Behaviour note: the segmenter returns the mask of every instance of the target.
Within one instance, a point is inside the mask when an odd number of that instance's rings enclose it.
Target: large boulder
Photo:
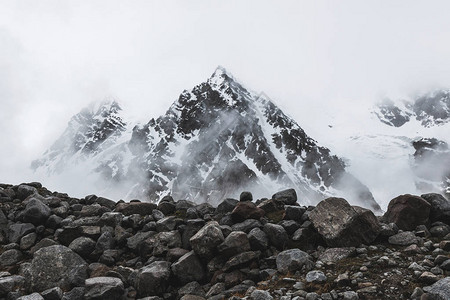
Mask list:
[[[200,258],[209,259],[213,257],[216,251],[216,247],[224,241],[224,237],[221,229],[219,224],[215,221],[211,221],[201,228],[195,235],[190,238],[190,243],[192,248],[195,252]],[[239,203],[245,203],[244,201]]]
[[[446,277],[436,282],[432,285],[424,288],[424,291],[433,296],[435,296],[434,297],[430,299],[443,300],[450,299],[450,277]]]
[[[18,243],[22,237],[26,235],[35,231],[35,227],[33,224],[29,223],[16,223],[9,225],[7,233],[8,237],[10,243]]]
[[[286,231],[283,226],[275,224],[270,223],[266,223],[263,228],[264,233],[266,234],[271,244],[277,248],[278,249],[283,249],[287,243],[289,239],[288,235]]]
[[[427,201],[431,205],[429,219],[430,223],[433,223],[439,221],[443,222],[450,225],[450,200],[437,193],[431,193],[427,194],[424,194],[420,196]]]
[[[260,208],[256,206],[253,202],[245,201],[243,202],[239,202],[235,207],[231,213],[231,215],[232,219],[236,222],[241,222],[247,219],[254,219],[258,220],[262,217],[264,216],[265,212]]]
[[[93,277],[95,278],[90,278],[85,281],[85,290],[84,299],[89,300],[104,300],[102,299],[118,300],[123,299],[124,289],[124,285],[121,279],[113,277]]]
[[[295,189],[288,189],[275,193],[272,197],[272,199],[281,201],[285,204],[288,205],[292,205],[296,203],[297,201],[297,195]]]
[[[285,274],[289,272],[295,273],[295,271],[300,270],[304,267],[303,266],[312,264],[310,256],[305,252],[301,250],[297,249],[290,249],[281,252],[277,255],[276,262],[277,269],[280,273]]]
[[[205,271],[203,266],[200,260],[194,251],[190,251],[177,260],[171,267],[173,273],[176,278],[183,284],[185,284],[194,281],[200,281],[204,279],[205,275]]]
[[[388,210],[386,212],[383,217],[385,223],[395,223],[399,229],[404,230],[414,230],[418,225],[422,225],[428,222],[431,206],[426,200],[418,196],[408,194],[404,194],[406,195],[401,195],[391,200],[388,206]]]
[[[39,292],[58,286],[65,290],[69,290],[76,286],[83,286],[86,278],[87,278],[87,263],[76,253],[67,247],[59,245],[42,248],[35,253],[29,269],[32,292],[33,291]]]
[[[358,207],[352,207],[345,199],[332,197],[321,201],[309,214],[309,218],[317,232],[321,235],[326,243],[330,247],[348,247],[357,246],[361,244],[369,244],[375,240],[380,231],[380,226],[378,221],[374,214],[369,210]]]
[[[250,244],[246,233],[241,231],[233,231],[225,238],[224,242],[219,245],[218,246],[218,252],[225,256],[230,257],[237,254],[241,252],[248,251],[250,250]]]
[[[51,214],[51,209],[45,204],[40,200],[36,198],[30,198],[25,208],[20,215],[20,219],[25,223],[31,223],[35,225],[40,225],[45,223],[48,218]]]
[[[166,290],[167,286],[168,286],[171,273],[170,266],[169,262],[162,261],[152,262],[151,264],[140,269],[137,275],[136,286],[138,297],[142,297],[162,295]]]

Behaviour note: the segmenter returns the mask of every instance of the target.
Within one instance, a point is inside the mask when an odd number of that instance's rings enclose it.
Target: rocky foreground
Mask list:
[[[369,210],[349,205],[346,200],[339,198],[327,198],[314,207],[303,207],[298,204],[295,190],[287,190],[274,194],[271,199],[253,200],[250,192],[242,192],[240,201],[227,198],[215,208],[206,203],[197,204],[184,200],[175,201],[168,195],[157,204],[136,201],[118,202],[93,195],[78,199],[59,193],[49,191],[38,183],[15,185],[0,184],[0,299],[182,299],[186,300],[215,299],[351,300],[360,299],[450,299],[450,201],[439,194],[426,194],[421,196],[403,195],[392,200],[384,216],[378,218]]]

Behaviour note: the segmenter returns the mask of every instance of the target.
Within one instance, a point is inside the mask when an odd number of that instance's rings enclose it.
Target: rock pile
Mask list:
[[[15,185],[0,184],[0,299],[44,300],[105,299],[181,299],[185,300],[218,299],[346,300],[359,299],[450,299],[450,201],[437,193],[419,196],[403,195],[393,199],[385,215],[377,218],[371,211],[350,205],[342,198],[327,198],[315,207],[299,206],[294,189],[273,194],[272,199],[262,199],[252,202],[252,195],[246,191],[239,200],[225,199],[217,207],[164,197],[158,204],[141,202],[136,200],[126,203],[92,195],[77,199],[61,193],[51,192],[38,183]]]

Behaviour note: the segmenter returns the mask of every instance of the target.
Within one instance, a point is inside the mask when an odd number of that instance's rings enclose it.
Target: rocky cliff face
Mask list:
[[[265,95],[249,91],[220,66],[207,81],[196,86],[192,90],[183,92],[164,115],[143,125],[136,125],[120,117],[120,106],[116,103],[106,103],[96,112],[82,112],[73,118],[67,130],[42,158],[33,164],[36,169],[51,172],[65,172],[64,168],[71,168],[67,162],[76,163],[80,160],[89,161],[90,171],[98,173],[108,182],[123,184],[129,191],[128,197],[137,197],[155,201],[168,193],[178,198],[215,203],[244,189],[259,191],[258,197],[275,189],[295,187],[303,204],[315,203],[325,195],[339,194],[342,190],[351,195],[351,201],[376,210],[379,208],[368,188],[346,171],[343,161],[309,137],[297,123],[285,114]]]

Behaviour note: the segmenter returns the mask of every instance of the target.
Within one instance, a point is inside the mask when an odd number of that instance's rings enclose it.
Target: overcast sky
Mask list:
[[[184,89],[189,89],[208,78],[217,65],[222,65],[252,90],[265,92],[302,126],[314,129],[320,118],[311,118],[308,107],[334,106],[337,114],[353,103],[368,103],[388,95],[410,95],[435,87],[450,87],[450,1],[261,1],[112,1],[43,1],[0,0],[0,182],[20,183],[24,177],[31,160],[39,157],[62,132],[71,116],[89,103],[110,96],[115,97],[144,121],[162,114]]]

